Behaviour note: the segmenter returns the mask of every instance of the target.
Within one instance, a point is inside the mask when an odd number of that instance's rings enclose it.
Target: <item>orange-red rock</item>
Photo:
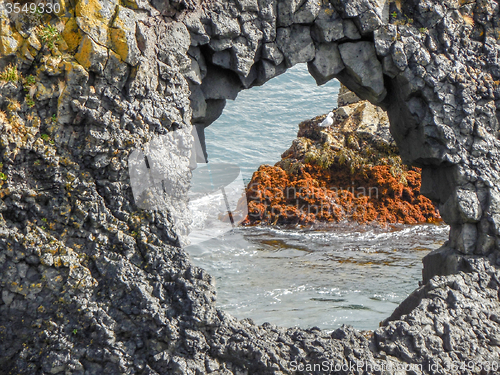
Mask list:
[[[397,154],[397,149],[388,131],[388,121],[383,111],[366,102],[358,102],[335,112],[335,122],[331,129],[322,129],[318,127],[324,115],[300,124],[298,137],[275,166],[263,165],[255,173],[247,188],[248,214],[245,224],[311,224],[319,222],[338,222],[346,220],[362,223],[376,222],[381,223],[404,223],[408,224],[440,221],[439,214],[430,200],[420,194],[421,175],[420,169],[405,166]]]

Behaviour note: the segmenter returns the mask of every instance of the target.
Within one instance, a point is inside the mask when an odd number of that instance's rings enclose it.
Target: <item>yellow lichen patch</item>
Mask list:
[[[124,61],[126,60],[129,54],[129,50],[127,42],[127,36],[126,32],[122,29],[111,29],[110,36],[110,41],[111,47],[114,52],[119,55],[121,60]]]
[[[6,189],[1,189],[0,192],[0,198],[2,199],[7,196],[10,195],[10,191],[9,188],[4,188]]]
[[[75,18],[71,18],[66,23],[64,28],[61,34],[68,47],[68,51],[71,53],[75,52],[79,45],[82,37],[80,30],[78,26]]]
[[[98,0],[82,0],[77,2],[75,9],[75,13],[77,17],[96,18],[102,18],[99,12],[102,8],[102,6]]]
[[[20,110],[21,106],[19,102],[20,101],[14,100],[9,100],[7,107],[7,111],[11,114]]]
[[[38,38],[35,33],[33,33],[28,37],[27,42],[31,48],[32,48],[36,51],[39,51],[42,47],[42,46],[39,39]]]
[[[47,74],[53,75],[57,75],[62,73],[63,64],[60,64],[63,60],[61,56],[44,55],[40,60],[40,67],[37,72],[39,73],[41,72]]]
[[[60,160],[60,164],[66,166],[70,166],[74,168],[76,168],[78,165],[69,158],[67,157],[62,157]],[[68,171],[67,178],[71,181],[75,180],[76,177],[71,174]],[[70,178],[69,176],[71,176],[71,180]]]
[[[110,30],[108,46],[116,53],[119,55],[121,60],[131,65],[135,66],[138,61],[140,53],[136,42],[135,31],[136,30],[135,15],[131,10],[121,6],[118,6],[118,10],[111,29]]]
[[[71,52],[68,45],[64,39],[60,36],[56,43],[57,45],[57,49],[62,53],[67,53]]]
[[[91,65],[91,62],[90,58],[92,53],[93,53],[93,44],[91,39],[87,36],[85,36],[82,41],[79,48],[77,53],[75,54],[75,58],[78,62],[80,64],[86,69],[88,70]]]
[[[103,22],[107,25],[113,15],[114,9],[117,4],[113,1],[109,1],[107,7],[103,7],[103,3],[98,0],[80,0],[76,5],[75,9],[75,13],[77,17],[82,17],[90,19],[95,19]]]
[[[75,10],[76,16],[76,21],[81,30],[88,35],[97,43],[106,46],[108,41],[108,27],[113,19],[118,4],[118,0],[112,0],[105,2],[101,2],[98,0],[82,0],[77,3]]]
[[[468,15],[463,15],[463,19],[466,24],[470,26],[474,26],[474,21],[473,17],[472,17]]]
[[[0,36],[11,36],[12,32],[10,26],[10,20],[6,17],[2,15],[0,18]]]
[[[24,282],[23,284],[19,284],[16,282],[12,282],[9,288],[11,292],[20,294],[25,296],[27,295],[29,291]]]
[[[63,17],[70,8],[71,4],[69,4],[64,0],[58,0],[59,6],[60,4],[59,12],[54,12],[59,18]]]
[[[17,52],[20,59],[33,60],[36,55],[36,52],[32,52],[32,49],[30,49],[29,44],[26,42],[25,41],[22,45],[22,46]]]
[[[36,85],[36,93],[35,98],[40,101],[43,100],[49,99],[55,96],[55,92],[54,87],[48,87],[42,84],[43,83],[39,83],[37,84]]]
[[[92,19],[81,17],[76,20],[78,26],[83,32],[91,37],[95,41],[100,44],[104,46],[108,44],[108,26],[104,23],[94,18]]]
[[[10,55],[14,53],[19,49],[22,44],[23,39],[21,35],[17,32],[12,34],[12,36],[0,36],[0,55],[5,56]]]
[[[128,8],[133,9],[139,9],[139,7],[136,1],[137,0],[122,0],[121,3],[123,5]]]
[[[75,54],[75,58],[86,70],[101,71],[103,70],[106,64],[108,54],[106,48],[101,46],[96,43],[88,36],[84,36],[81,43],[77,53]]]

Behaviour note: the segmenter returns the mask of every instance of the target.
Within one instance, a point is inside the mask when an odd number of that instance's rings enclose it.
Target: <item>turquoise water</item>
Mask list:
[[[219,237],[186,248],[195,264],[207,270],[216,280],[219,307],[238,318],[252,318],[258,325],[267,322],[282,326],[319,327],[325,329],[334,329],[344,324],[350,324],[359,329],[375,329],[382,320],[388,317],[401,301],[416,288],[421,277],[422,257],[445,242],[449,231],[447,226],[424,225],[379,227],[341,224],[323,228],[286,229],[277,227],[260,227],[238,228]],[[256,169],[262,164],[275,164],[296,137],[299,122],[328,112],[336,106],[339,83],[334,80],[318,88],[304,65],[292,69],[262,86],[243,91],[234,102],[229,102],[221,118],[205,130],[209,161],[236,163],[241,167],[244,179],[249,180]]]
[[[269,164],[273,165],[281,159],[281,154],[289,148],[298,131],[298,124],[305,120],[327,113],[337,106],[337,97],[340,85],[336,79],[318,87],[308,72],[306,64],[299,64],[281,75],[271,80],[264,85],[240,92],[235,101],[228,101],[222,116],[205,130],[208,154],[210,162],[232,162],[238,164],[242,170],[244,179],[249,180],[256,169],[262,164]]]

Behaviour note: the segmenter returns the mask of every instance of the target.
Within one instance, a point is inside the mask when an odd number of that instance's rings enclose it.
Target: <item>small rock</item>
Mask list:
[[[321,85],[327,82],[336,76],[345,67],[343,63],[336,43],[326,43],[319,45],[316,51],[314,60],[308,63],[308,68],[310,73],[315,79],[317,84]]]
[[[201,88],[206,99],[229,99],[234,100],[241,89],[241,84],[237,77],[228,73],[228,71],[214,66],[208,67],[207,75],[203,81]]]
[[[284,60],[284,56],[282,53],[278,48],[275,43],[265,43],[263,47],[262,57],[271,61],[277,66],[278,65]]]
[[[14,300],[15,294],[10,292],[6,290],[3,290],[2,293],[2,300],[5,305],[9,306],[12,302]]]
[[[222,39],[230,38],[231,39],[240,35],[241,31],[240,25],[237,19],[232,18],[222,14],[212,13],[210,15],[210,19],[212,26],[213,36]]]
[[[344,24],[342,20],[338,14],[332,10],[328,9],[329,10],[321,11],[316,19],[312,28],[312,36],[314,40],[321,43],[326,42],[331,42],[339,40],[344,37]]]
[[[141,53],[137,45],[136,34],[136,27],[137,17],[134,11],[124,7],[118,6],[117,14],[115,18],[110,32],[109,43],[110,48],[121,57],[123,61],[133,66],[137,65]]]
[[[197,85],[192,88],[190,97],[191,103],[191,108],[193,109],[192,120],[194,124],[199,120],[203,119],[205,116],[207,107],[206,103],[205,98],[201,89],[200,86]]]
[[[399,41],[398,41],[394,43],[391,56],[393,61],[395,65],[400,71],[404,71],[408,65],[408,63],[403,43]]]
[[[382,66],[377,59],[374,46],[369,42],[357,42],[355,43],[344,43],[339,46],[340,53],[352,83],[356,84],[366,94],[367,98],[375,102],[383,100],[387,93],[385,88],[382,70]]]
[[[277,25],[280,27],[287,27],[293,24],[293,16],[303,2],[303,0],[283,0],[278,2],[277,9]]]
[[[284,61],[279,65],[274,65],[273,63],[266,60],[262,60],[258,70],[258,82],[264,83],[273,78],[285,72],[286,68]]]
[[[276,42],[278,47],[284,54],[287,67],[291,67],[298,63],[310,62],[315,57],[315,48],[311,37],[310,28],[307,26],[294,25],[289,28],[279,28],[277,34],[277,40]]]
[[[244,12],[258,12],[259,10],[259,5],[257,0],[237,0],[237,4],[238,4],[240,10]]]
[[[316,0],[307,0],[297,11],[293,16],[294,23],[301,24],[311,24],[315,20],[318,15],[320,11],[320,3]]]
[[[110,84],[119,89],[123,88],[129,76],[129,68],[127,64],[122,61],[119,55],[112,51],[109,51],[109,57],[103,74],[106,79]]]
[[[217,65],[226,69],[230,69],[232,64],[231,63],[231,54],[229,50],[225,50],[223,51],[217,52],[212,55],[212,64]]]
[[[233,54],[232,66],[232,70],[244,77],[248,76],[252,67],[254,63],[255,56],[257,51],[257,45],[252,45],[245,37],[239,37],[234,40],[232,48]]]
[[[358,30],[358,29],[352,20],[343,20],[343,33],[345,37],[351,40],[354,40],[361,39],[361,36]]]
[[[387,25],[378,29],[374,33],[375,45],[376,51],[379,56],[384,57],[388,55],[390,51],[392,44],[396,41],[397,31],[397,27],[393,25]]]

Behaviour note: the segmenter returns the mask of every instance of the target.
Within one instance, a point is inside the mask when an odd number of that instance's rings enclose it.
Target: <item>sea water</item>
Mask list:
[[[281,159],[281,154],[289,148],[297,135],[299,123],[330,111],[337,106],[337,99],[340,86],[338,80],[333,80],[321,86],[317,86],[313,78],[309,75],[306,64],[299,64],[261,86],[242,91],[235,101],[228,101],[223,113],[220,118],[205,130],[208,156],[210,162],[233,162],[240,166],[245,180],[250,180],[253,173],[261,164],[269,164],[273,165]]]
[[[238,318],[252,318],[258,325],[267,322],[282,326],[319,327],[323,329],[332,330],[348,323],[359,329],[371,330],[377,328],[412,291],[418,287],[418,281],[422,279],[422,259],[427,253],[443,244],[447,237],[448,227],[444,225],[397,225],[385,227],[351,224],[341,224],[328,228],[285,229],[276,227],[251,227],[239,228],[220,237],[188,248],[194,263],[208,271],[216,280],[218,307]]]
[[[394,225],[386,227],[343,223],[326,227],[293,228],[265,227],[241,227],[216,238],[186,248],[194,263],[208,271],[216,280],[218,307],[238,318],[250,318],[259,324],[266,322],[282,326],[318,327],[331,330],[348,323],[359,329],[374,329],[416,288],[421,277],[422,257],[445,242],[449,229],[444,225]],[[221,117],[206,130],[207,151],[211,162],[231,162],[239,165],[247,183],[259,165],[277,163],[296,137],[300,122],[328,112],[336,107],[339,84],[335,79],[318,88],[304,65],[298,65],[262,86],[243,91],[234,102],[229,101]]]

